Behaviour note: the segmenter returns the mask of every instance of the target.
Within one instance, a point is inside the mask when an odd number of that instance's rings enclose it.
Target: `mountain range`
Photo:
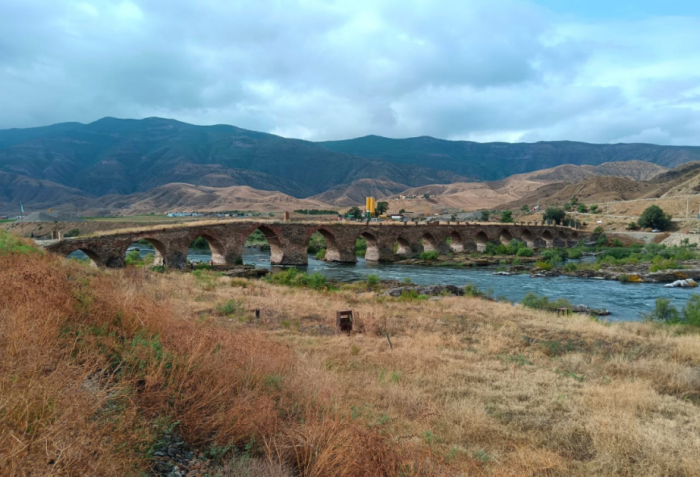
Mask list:
[[[606,173],[587,171],[586,167],[614,162],[615,175],[639,179],[630,175],[643,174],[640,163],[668,168],[700,159],[700,147],[662,146],[643,144],[590,144],[566,141],[510,144],[444,140],[428,137],[398,139],[370,136],[341,141],[311,142],[247,130],[228,125],[198,126],[164,118],[128,119],[104,118],[89,124],[63,123],[45,127],[0,130],[0,211],[16,210],[20,201],[36,208],[73,204],[82,207],[110,206],[134,199],[149,204],[144,195],[152,191],[156,196],[163,186],[176,184],[165,189],[171,192],[186,185],[201,188],[205,197],[232,197],[232,190],[216,192],[206,188],[226,189],[237,186],[246,186],[259,191],[274,191],[297,199],[308,198],[314,203],[349,205],[363,202],[365,195],[387,196],[407,190],[429,186],[503,180],[509,176],[551,168],[564,179],[571,180],[575,166],[577,175]],[[617,162],[637,161],[631,173]],[[173,199],[164,202],[180,206],[182,201]],[[565,164],[571,165],[568,170],[555,170]],[[191,189],[181,197],[193,197]]]

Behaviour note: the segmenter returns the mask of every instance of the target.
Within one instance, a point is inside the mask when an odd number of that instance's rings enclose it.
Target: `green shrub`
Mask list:
[[[230,299],[222,304],[216,304],[216,310],[220,315],[225,316],[229,316],[234,314],[241,310],[242,305],[240,301]]]
[[[622,242],[618,239],[615,239],[611,244],[612,247],[622,247],[624,246]]]
[[[423,260],[427,260],[431,261],[439,259],[438,258],[438,252],[436,251],[425,251],[427,252],[422,252],[419,257]]]
[[[561,298],[555,301],[551,302],[547,296],[538,297],[534,292],[529,292],[523,299],[521,303],[528,308],[551,311],[554,311],[560,308],[571,308],[572,306],[568,300]]]
[[[677,309],[670,303],[670,299],[661,298],[657,298],[655,304],[655,308],[651,313],[643,315],[645,319],[651,321],[655,321],[674,324],[680,322],[680,315]]]
[[[365,238],[363,237],[359,237],[356,242],[355,247],[355,252],[356,256],[360,257],[364,257],[366,255],[367,243]]]
[[[315,256],[316,259],[321,260],[325,259],[326,254],[326,250],[325,248],[318,251]]]
[[[529,248],[526,247],[518,249],[516,256],[520,257],[533,257],[534,255],[534,251]]]
[[[489,296],[487,292],[481,291],[476,285],[470,284],[468,284],[464,286],[464,292],[465,296],[470,297],[476,297],[481,298]]]
[[[294,267],[292,267],[284,271],[278,272],[268,276],[265,280],[273,284],[294,287],[306,287],[314,289],[326,289],[330,288],[326,277],[322,274],[318,272],[311,274],[302,273]]]
[[[583,251],[579,248],[572,248],[567,250],[567,258],[572,259],[579,259],[583,256]]]
[[[401,295],[398,299],[400,301],[427,300],[429,297],[426,295],[419,295],[415,289],[410,290],[404,290]]]
[[[577,270],[578,268],[576,264],[572,263],[568,263],[564,265],[563,270],[563,271],[568,272],[573,272]]]
[[[682,311],[682,318],[684,323],[690,325],[696,326],[700,326],[700,295],[696,294],[693,294],[685,306]]]
[[[80,235],[80,230],[76,228],[72,229],[71,229],[64,234],[64,237],[76,237]]]
[[[126,253],[125,263],[128,265],[135,265],[139,263],[140,261],[140,252],[137,250],[132,250]]]
[[[379,276],[375,274],[371,274],[367,276],[367,282],[368,286],[372,287],[377,286],[379,285],[381,280]]]
[[[552,270],[554,266],[550,263],[545,261],[536,261],[535,266],[541,270],[546,271]]]

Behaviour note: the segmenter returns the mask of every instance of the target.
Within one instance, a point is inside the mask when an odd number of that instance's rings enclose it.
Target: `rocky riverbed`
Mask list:
[[[581,270],[565,271],[562,269],[558,268],[545,271],[537,269],[532,269],[529,274],[533,277],[548,277],[564,275],[571,277],[619,281],[635,283],[671,283],[680,280],[691,279],[696,280],[700,280],[700,268],[694,268],[672,269],[655,272],[641,271],[638,269],[620,269],[602,268],[599,270]]]
[[[471,267],[477,267],[496,266],[506,264],[511,264],[516,261],[522,264],[531,264],[541,259],[536,257],[497,256],[472,258],[466,255],[461,254],[450,257],[441,257],[436,260],[428,260],[417,258],[406,259],[395,262],[396,264],[407,265],[438,266]]]

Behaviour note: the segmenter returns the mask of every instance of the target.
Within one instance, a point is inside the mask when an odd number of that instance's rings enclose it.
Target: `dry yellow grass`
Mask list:
[[[333,400],[339,410],[385,433],[403,449],[426,448],[431,454],[431,471],[438,475],[472,474],[499,475],[696,475],[700,456],[700,335],[676,335],[673,330],[646,323],[601,324],[581,316],[563,317],[473,298],[444,298],[438,301],[400,302],[366,293],[328,292],[280,288],[264,283],[218,278],[219,285],[209,290],[202,289],[190,276],[162,276],[156,289],[177,288],[176,299],[195,313],[216,315],[211,304],[237,299],[245,311],[233,317],[216,317],[224,327],[265,329],[296,352],[301,368],[316,384],[313,391]],[[366,332],[348,337],[332,335],[335,310],[348,308],[358,313]],[[251,310],[262,308],[262,319],[256,323]],[[394,349],[390,350],[385,334],[389,332]]]
[[[401,301],[351,289],[337,292],[319,292],[205,274],[155,274],[142,270],[99,272],[55,258],[0,258],[4,296],[0,300],[0,467],[7,475],[44,475],[76,469],[91,475],[132,475],[145,466],[144,447],[154,436],[153,420],[167,411],[187,441],[199,446],[232,442],[240,445],[255,436],[258,456],[307,476],[346,475],[478,475],[501,476],[540,475],[698,475],[700,446],[700,336],[646,323],[602,324],[580,316],[564,317],[474,298],[447,297],[428,301]],[[109,332],[135,340],[143,332],[157,334],[164,351],[182,358],[172,372],[147,349],[138,348],[138,363],[146,362],[145,374],[104,382],[94,390],[86,389],[85,378],[106,369],[102,347],[118,349]],[[334,334],[335,310],[353,309],[364,332],[347,336]],[[100,412],[121,391],[128,397],[108,427]],[[259,466],[272,476],[288,475]]]

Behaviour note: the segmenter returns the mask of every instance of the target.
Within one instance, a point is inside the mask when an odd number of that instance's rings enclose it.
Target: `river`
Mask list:
[[[366,262],[362,257],[354,264],[327,262],[310,257],[308,267],[296,267],[308,273],[320,272],[331,280],[345,282],[364,280],[370,274],[378,275],[381,279],[402,281],[408,277],[413,283],[421,285],[446,284],[461,286],[470,283],[496,297],[502,297],[509,301],[518,302],[530,291],[540,296],[545,295],[551,299],[565,298],[575,305],[582,304],[594,308],[606,308],[613,314],[605,318],[611,321],[628,321],[641,320],[642,314],[653,311],[657,297],[669,298],[676,307],[683,308],[694,289],[666,288],[661,284],[635,283],[622,283],[615,281],[565,277],[531,278],[528,274],[508,276],[492,275],[497,267],[461,268],[439,267]],[[270,267],[269,253],[255,248],[244,248],[243,259],[245,264],[276,270],[281,267]],[[188,258],[197,261],[209,262],[211,256],[208,251],[189,249]],[[142,256],[154,251],[146,247],[139,247]],[[70,256],[79,257],[83,252],[76,252]]]

